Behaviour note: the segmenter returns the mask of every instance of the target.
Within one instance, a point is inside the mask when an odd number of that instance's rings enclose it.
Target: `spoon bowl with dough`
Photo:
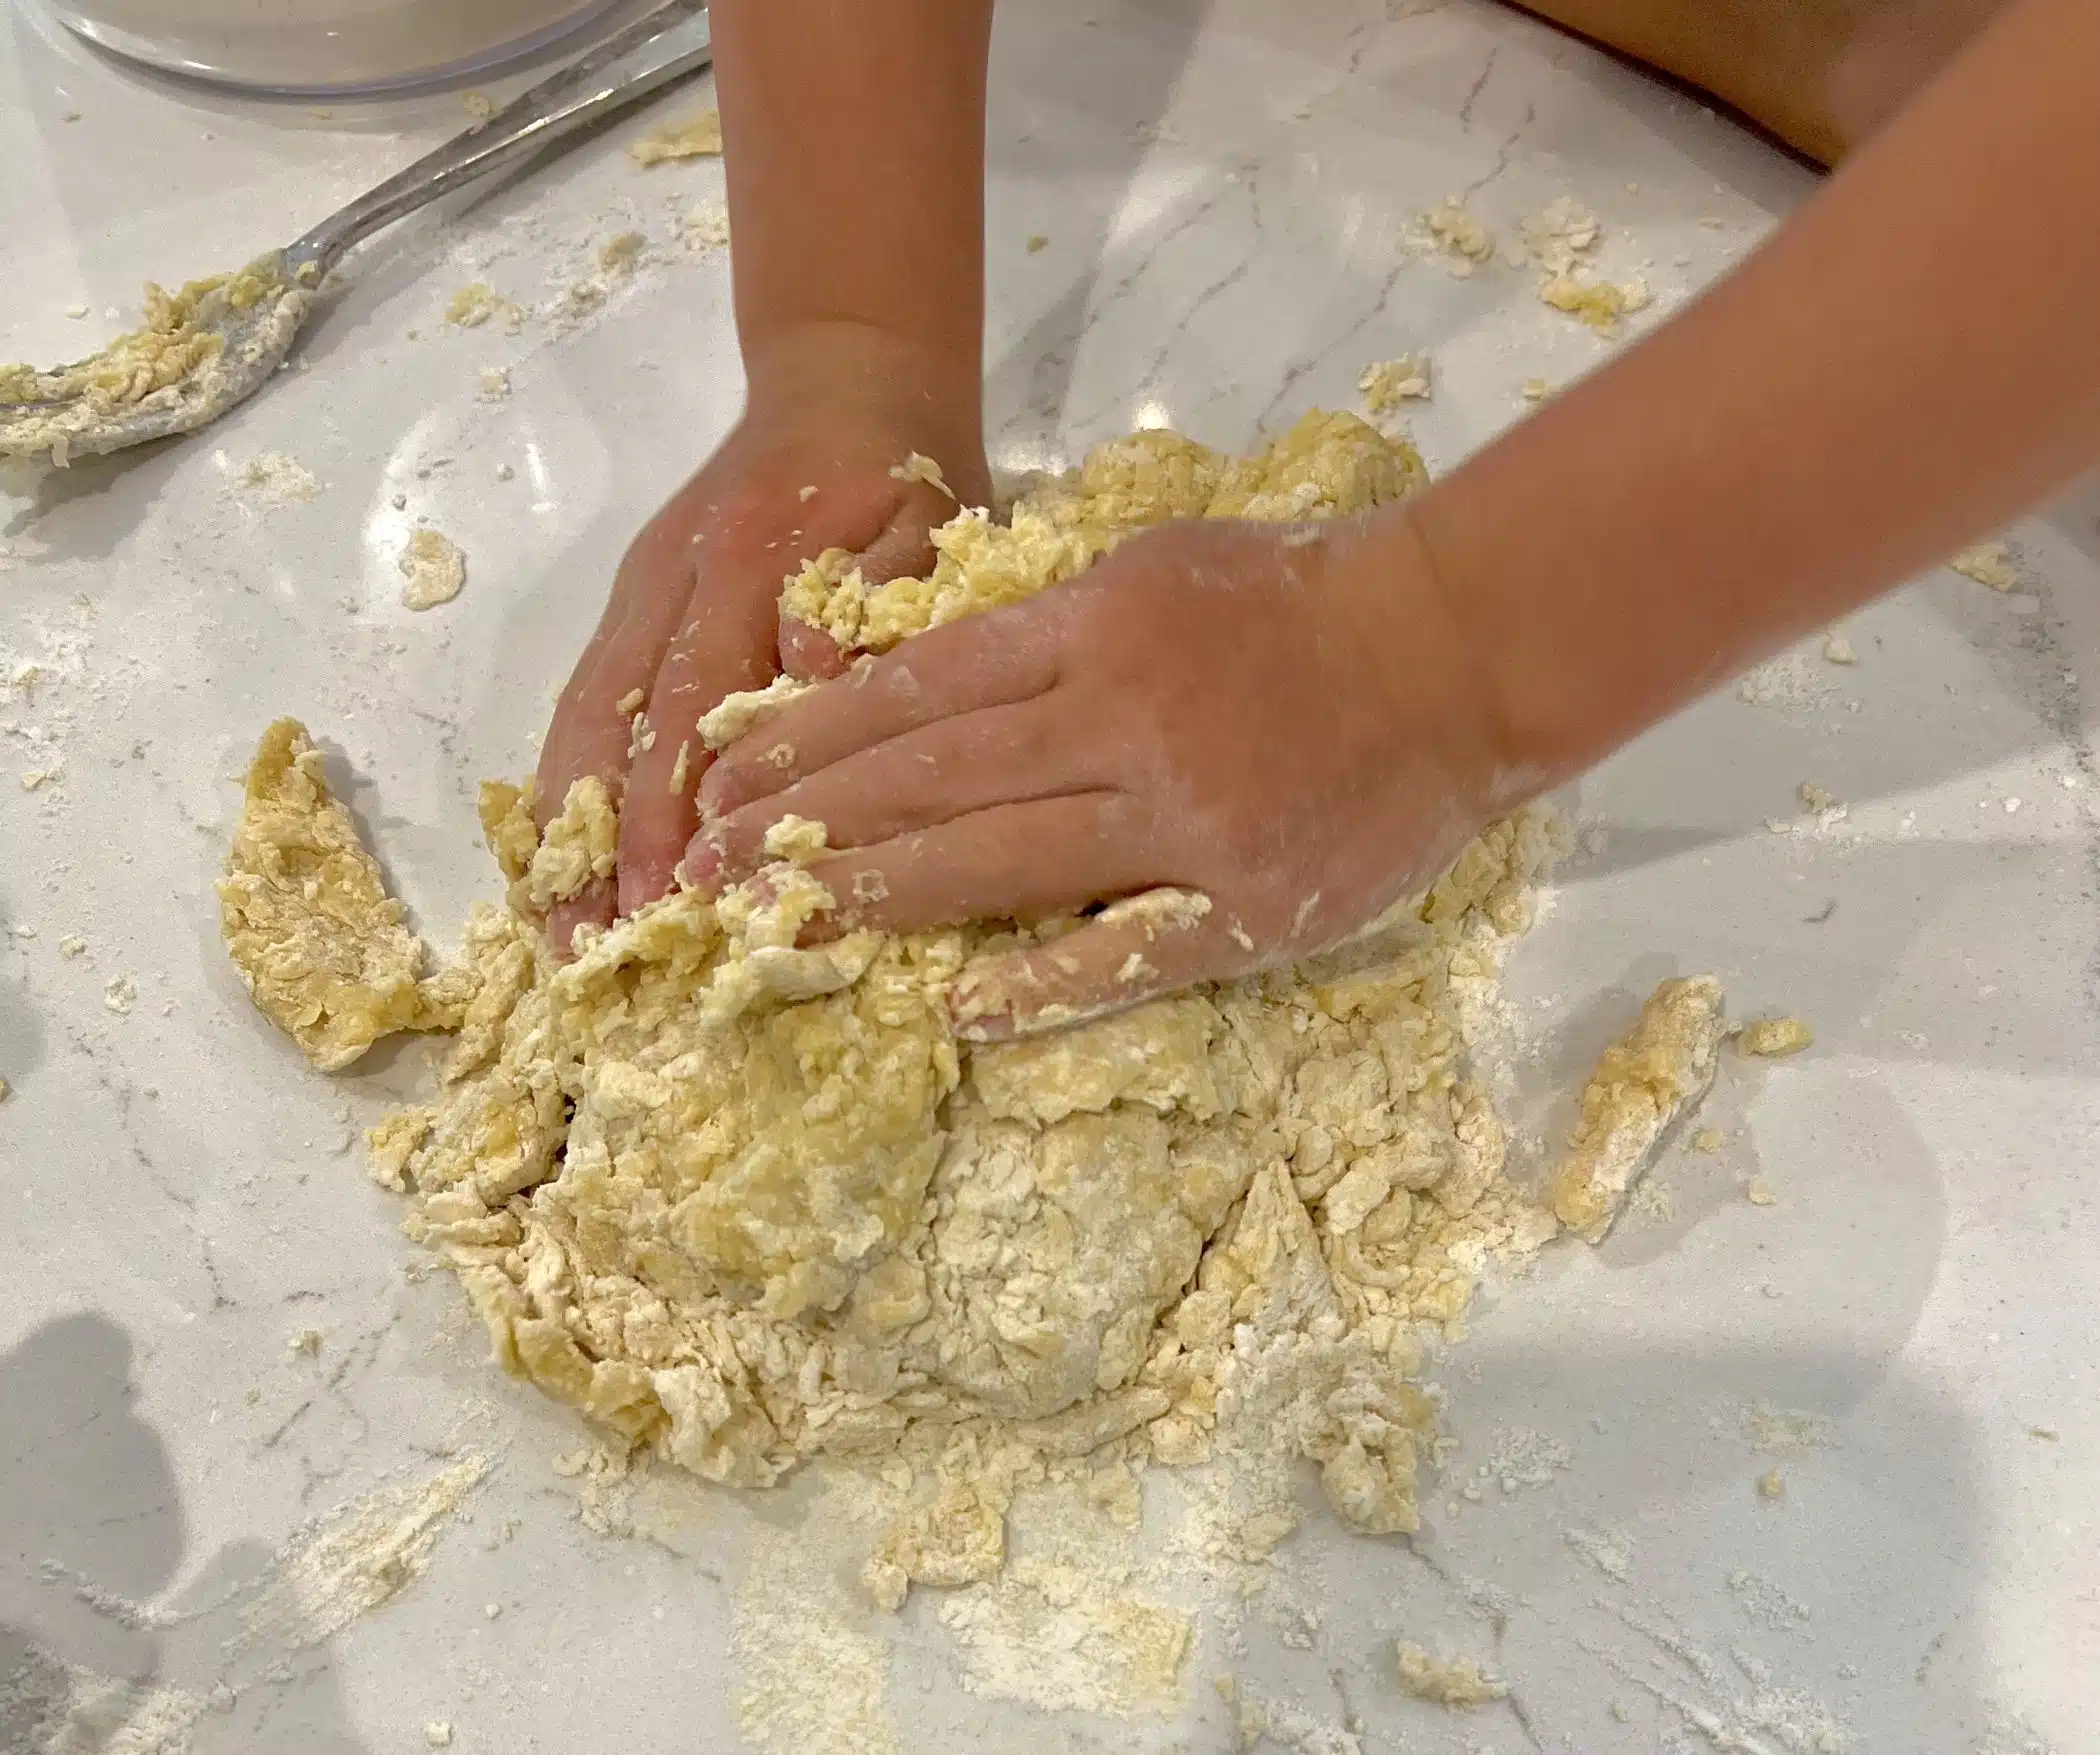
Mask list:
[[[61,467],[77,456],[107,453],[203,427],[254,394],[283,362],[313,307],[316,289],[347,252],[366,237],[456,188],[520,163],[553,141],[711,61],[711,34],[702,0],[671,0],[278,250],[268,252],[238,271],[191,282],[173,294],[149,286],[144,325],[88,359],[49,370],[0,364],[0,457],[46,457]]]

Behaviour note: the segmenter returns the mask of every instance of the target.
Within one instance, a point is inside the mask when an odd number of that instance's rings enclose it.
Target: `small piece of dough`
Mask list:
[[[558,817],[550,823],[522,878],[522,896],[532,910],[544,914],[555,904],[579,896],[594,879],[610,877],[616,862],[618,839],[618,814],[603,780],[591,774],[572,783]]]
[[[1812,1045],[1814,1038],[1811,1028],[1796,1016],[1757,1019],[1745,1025],[1737,1036],[1736,1043],[1739,1052],[1746,1055],[1768,1058],[1786,1057],[1798,1053]]]
[[[298,721],[286,717],[268,727],[248,773],[244,813],[230,849],[226,877],[218,884],[224,942],[258,1009],[296,1041],[315,1066],[331,1072],[351,1064],[377,1039],[397,1031],[457,1028],[473,985],[459,970],[419,981],[425,947],[403,926],[403,906],[387,894],[379,868],[358,837],[353,820],[328,789],[321,756]]]
[[[1487,1674],[1475,1659],[1438,1660],[1421,1647],[1403,1640],[1396,1643],[1396,1660],[1402,1689],[1413,1698],[1453,1708],[1469,1708],[1502,1700],[1509,1694],[1507,1684]]]
[[[2012,590],[2020,581],[2003,543],[1988,543],[1962,551],[1947,563],[1955,571],[1996,591],[2003,592]]]
[[[720,155],[723,151],[723,137],[719,110],[710,107],[656,129],[632,142],[628,148],[629,157],[638,165],[646,167],[665,162]]]
[[[458,597],[466,577],[465,553],[446,537],[426,527],[413,531],[397,563],[405,581],[400,600],[410,610],[427,610]]]
[[[1567,1152],[1550,1183],[1552,1206],[1560,1221],[1592,1243],[1603,1239],[1666,1126],[1713,1080],[1722,1033],[1722,984],[1711,975],[1667,980],[1655,989],[1628,1033],[1606,1050],[1581,1096],[1579,1121]]]

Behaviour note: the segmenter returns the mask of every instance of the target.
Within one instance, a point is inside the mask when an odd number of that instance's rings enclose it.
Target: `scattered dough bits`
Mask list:
[[[502,400],[510,396],[512,388],[508,369],[501,367],[483,367],[478,374],[478,399],[486,402]]]
[[[1756,1487],[1759,1497],[1768,1501],[1778,1500],[1784,1496],[1786,1486],[1783,1471],[1775,1466],[1757,1478]]]
[[[1423,354],[1406,354],[1393,359],[1368,365],[1359,377],[1358,386],[1372,415],[1382,416],[1391,412],[1405,400],[1429,398],[1431,391],[1429,358]]]
[[[1429,240],[1445,257],[1447,270],[1459,278],[1469,276],[1493,256],[1494,244],[1491,233],[1454,197],[1447,197],[1422,216],[1422,227]]]
[[[659,127],[629,143],[628,154],[638,166],[648,167],[667,162],[722,155],[723,137],[718,109],[710,107]]]
[[[632,1446],[719,1483],[762,1488],[818,1456],[900,1498],[868,1557],[864,1590],[888,1604],[917,1584],[947,1591],[940,1618],[975,1650],[1073,1631],[1067,1580],[1040,1554],[1004,1563],[1010,1493],[1147,1465],[1220,1464],[1203,1480],[1274,1484],[1248,1505],[1219,1486],[1217,1552],[1257,1564],[1292,1527],[1290,1468],[1309,1458],[1338,1516],[1369,1533],[1417,1528],[1415,1472],[1434,1425],[1419,1324],[1456,1338],[1475,1285],[1493,1261],[1528,1257],[1556,1232],[1556,1219],[1506,1180],[1491,1018],[1505,954],[1530,923],[1532,889],[1565,845],[1556,818],[1531,809],[1489,826],[1436,883],[1341,949],[1297,968],[1177,995],[1033,1041],[976,1046],[954,1035],[948,996],[970,959],[1038,936],[1008,922],[902,936],[851,930],[812,947],[797,941],[836,904],[815,868],[776,863],[718,898],[680,889],[553,959],[542,911],[613,868],[617,815],[602,782],[584,780],[541,839],[526,789],[486,785],[481,823],[511,889],[468,920],[455,1045],[433,1094],[372,1131],[373,1174],[408,1200],[407,1230],[453,1267],[502,1364]],[[818,557],[783,592],[788,607],[863,652],[1049,588],[1144,526],[1187,514],[1294,520],[1362,510],[1407,493],[1425,478],[1416,453],[1352,415],[1315,413],[1250,457],[1233,459],[1161,430],[1111,442],[1017,502],[1008,521],[963,509],[937,531],[930,574],[871,586],[837,553]],[[381,1028],[421,1019],[412,939],[287,728],[267,741],[245,868],[320,846],[348,868],[332,889],[303,866],[265,894],[307,953],[283,959],[298,976],[337,956],[365,997],[391,972],[394,1012],[368,998],[338,1065]],[[1720,989],[1707,980],[1666,984],[1587,1098],[1579,1186],[1604,1224],[1650,1140],[1711,1075]],[[1187,1617],[1122,1598],[1099,1636],[1172,1681],[1188,1645]],[[790,833],[775,851],[813,853],[813,823]],[[283,1007],[311,1035],[319,1003]]]
[[[455,599],[466,582],[466,558],[462,550],[442,534],[426,527],[413,531],[398,560],[398,568],[405,580],[400,600],[409,610],[424,611]]]
[[[678,224],[678,238],[689,252],[699,253],[727,247],[730,242],[730,222],[726,203],[717,197],[702,201],[687,211]]]
[[[463,107],[476,124],[484,124],[496,114],[498,106],[489,96],[478,90],[471,89],[461,93],[461,102]]]
[[[234,478],[234,486],[242,497],[270,509],[297,502],[311,502],[319,495],[320,485],[316,477],[299,461],[283,453],[263,452],[251,459]]]
[[[1639,278],[1618,285],[1593,279],[1584,266],[1600,239],[1601,226],[1597,216],[1577,200],[1563,196],[1519,227],[1524,253],[1543,272],[1538,294],[1542,301],[1605,334],[1614,333],[1621,318],[1651,302],[1648,288]]]
[[[463,328],[478,328],[493,319],[500,319],[507,331],[515,332],[523,323],[524,313],[521,306],[505,298],[486,281],[476,281],[460,288],[449,303],[443,319],[446,323]]]
[[[2008,592],[2020,583],[2019,575],[2003,543],[1989,543],[1965,550],[1953,557],[1947,564],[1955,571],[1995,591]],[[4,400],[4,391],[0,391],[0,400]]]
[[[1619,284],[1590,280],[1573,273],[1549,277],[1539,288],[1539,298],[1549,306],[1570,315],[1601,334],[1613,335],[1624,317],[1645,307],[1652,298],[1647,286],[1638,278]]]
[[[1537,402],[1547,399],[1552,393],[1553,387],[1543,378],[1533,377],[1525,379],[1521,387],[1521,394],[1526,401]]]
[[[359,840],[352,819],[328,789],[321,756],[298,721],[283,718],[267,729],[247,776],[245,806],[219,887],[222,933],[230,956],[260,1011],[295,1040],[315,1066],[333,1072],[351,1064],[377,1039],[400,1030],[459,1029],[477,977],[461,970],[423,979],[424,946],[404,928],[401,904],[387,896],[378,866]]]
[[[1509,1692],[1507,1684],[1487,1674],[1475,1659],[1439,1660],[1420,1646],[1403,1640],[1395,1644],[1398,1675],[1402,1689],[1413,1698],[1453,1708],[1476,1707],[1505,1699]]]
[[[1833,632],[1827,634],[1822,644],[1822,655],[1826,661],[1834,665],[1849,667],[1858,665],[1860,661],[1857,651],[1848,637],[1841,633]]]
[[[1712,975],[1666,980],[1649,996],[1629,1032],[1606,1050],[1581,1095],[1579,1117],[1570,1145],[1549,1183],[1553,1209],[1563,1223],[1594,1244],[1606,1235],[1667,1126],[1711,1085],[1717,1066],[1717,1049],[1724,1033],[1721,984]]]
[[[1798,1017],[1782,1016],[1751,1021],[1743,1026],[1735,1039],[1738,1052],[1754,1057],[1781,1058],[1797,1054],[1813,1044],[1814,1036],[1810,1027]]]

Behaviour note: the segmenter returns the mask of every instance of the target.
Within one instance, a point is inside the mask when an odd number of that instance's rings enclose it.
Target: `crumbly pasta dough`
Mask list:
[[[1558,1219],[1591,1243],[1605,1236],[1666,1127],[1712,1083],[1724,1032],[1721,983],[1711,975],[1665,980],[1654,990],[1625,1036],[1607,1048],[1581,1095],[1577,1125],[1566,1155],[1552,1176],[1551,1199]]]
[[[299,722],[286,717],[268,728],[247,775],[245,808],[218,891],[227,950],[257,1006],[323,1070],[343,1069],[382,1036],[405,1030],[446,1030],[460,1028],[475,983],[463,969],[423,979],[424,947],[404,926],[402,905],[387,895],[381,873],[344,808],[329,791],[320,754]]]
[[[374,1130],[374,1174],[409,1197],[409,1228],[454,1267],[504,1366],[626,1439],[714,1481],[762,1487],[819,1455],[896,1468],[934,1488],[876,1547],[868,1588],[894,1602],[912,1583],[964,1584],[998,1568],[1005,1492],[1064,1466],[1196,1462],[1247,1434],[1262,1458],[1309,1457],[1342,1517],[1370,1532],[1415,1528],[1413,1477],[1433,1406],[1408,1379],[1421,1365],[1420,1323],[1456,1325],[1490,1256],[1536,1249],[1556,1221],[1503,1181],[1504,1130],[1467,1047],[1468,998],[1485,998],[1561,839],[1550,814],[1529,809],[1490,827],[1423,897],[1307,965],[1163,999],[1041,1040],[973,1047],[953,1035],[947,996],[969,957],[1029,938],[1011,925],[797,945],[798,929],[835,903],[805,869],[783,862],[715,901],[680,890],[586,941],[567,966],[549,956],[538,910],[597,872],[615,831],[611,802],[582,782],[541,843],[524,792],[485,787],[482,823],[511,887],[509,906],[477,908],[465,937],[478,984],[438,1095]],[[1253,456],[1234,460],[1164,431],[1113,442],[1018,503],[1008,524],[965,510],[939,530],[933,573],[872,587],[827,555],[788,582],[789,605],[862,650],[1041,591],[1147,524],[1205,513],[1289,520],[1368,508],[1423,481],[1416,453],[1349,415],[1313,415]],[[817,824],[783,835],[781,851],[808,853]]]
[[[1509,1694],[1508,1686],[1487,1673],[1474,1659],[1440,1660],[1419,1645],[1404,1640],[1396,1643],[1395,1653],[1399,1680],[1403,1691],[1414,1698],[1454,1708],[1469,1708],[1504,1700]]]

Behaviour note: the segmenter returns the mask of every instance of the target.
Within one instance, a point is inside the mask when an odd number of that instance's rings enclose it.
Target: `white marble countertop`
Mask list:
[[[736,1748],[731,1596],[756,1533],[792,1526],[795,1494],[756,1505],[661,1481],[629,1516],[551,1464],[583,1441],[570,1416],[496,1374],[448,1276],[429,1275],[348,1140],[417,1083],[420,1046],[322,1080],[250,1008],[219,947],[212,888],[255,737],[280,712],[308,721],[424,931],[441,944],[493,880],[472,823],[475,779],[523,771],[624,540],[730,422],[739,398],[724,254],[679,246],[671,221],[720,188],[718,164],[635,169],[628,118],[519,183],[409,223],[356,257],[287,375],[216,430],[134,456],[0,481],[0,680],[41,667],[0,705],[0,1490],[0,1661],[74,1701],[73,1741],[32,1742],[27,1707],[0,1694],[0,1749],[404,1751],[444,1722],[462,1751]],[[1808,1056],[1727,1080],[1708,1115],[1728,1143],[1659,1166],[1675,1215],[1636,1214],[1600,1253],[1567,1248],[1482,1308],[1441,1371],[1455,1444],[1414,1543],[1357,1541],[1312,1517],[1288,1585],[1228,1640],[1206,1619],[1178,1718],[1046,1717],[960,1688],[943,1628],[916,1599],[896,1627],[890,1698],[904,1747],[1226,1751],[1236,1734],[1210,1679],[1227,1667],[1274,1700],[1277,1746],[1326,1750],[1820,1750],[1798,1726],[1843,1726],[1842,1748],[1967,1755],[2090,1748],[2100,1716],[2100,1250],[2094,676],[2100,673],[2100,545],[2092,507],[2069,506],[2014,533],[2023,585],[2001,595],[1942,570],[1849,624],[1857,669],[1805,655],[1680,717],[1594,775],[1573,803],[1603,833],[1511,966],[1535,1127],[1660,973],[1715,969],[1738,1011],[1796,1010],[1819,1035]],[[1314,403],[1350,405],[1365,361],[1428,349],[1437,389],[1412,422],[1434,469],[1522,415],[1524,380],[1567,381],[1608,351],[1503,266],[1458,279],[1407,247],[1420,210],[1456,191],[1497,231],[1569,193],[1607,220],[1606,270],[1647,274],[1664,316],[1812,187],[1811,175],[1695,102],[1489,5],[1014,3],[1002,8],[992,120],[990,413],[1000,465],[1064,463],[1089,440],[1158,420],[1235,448]],[[0,12],[0,358],[76,358],[130,312],[140,280],[206,273],[289,237],[462,122],[457,95],[315,115],[133,78],[12,8]],[[408,1587],[371,1613],[334,1615],[296,1532],[477,1454],[491,1465],[454,1515],[406,1534]],[[641,272],[585,324],[449,329],[440,316],[466,281],[539,305],[627,228],[651,239]],[[1516,1704],[1453,1716],[1399,1697],[1389,1641],[1443,1633],[1495,1652]],[[399,607],[395,553],[420,519],[467,549],[465,594],[422,616]],[[268,452],[296,458],[320,491],[273,507],[240,480]],[[1842,823],[1777,835],[1809,778],[1847,802]],[[1758,1406],[1814,1416],[1783,1458],[1755,1448]],[[257,1588],[298,1603],[304,1637],[252,1610]],[[510,369],[508,399],[477,396],[489,366]],[[1778,1461],[1783,1501],[1753,1490]]]

